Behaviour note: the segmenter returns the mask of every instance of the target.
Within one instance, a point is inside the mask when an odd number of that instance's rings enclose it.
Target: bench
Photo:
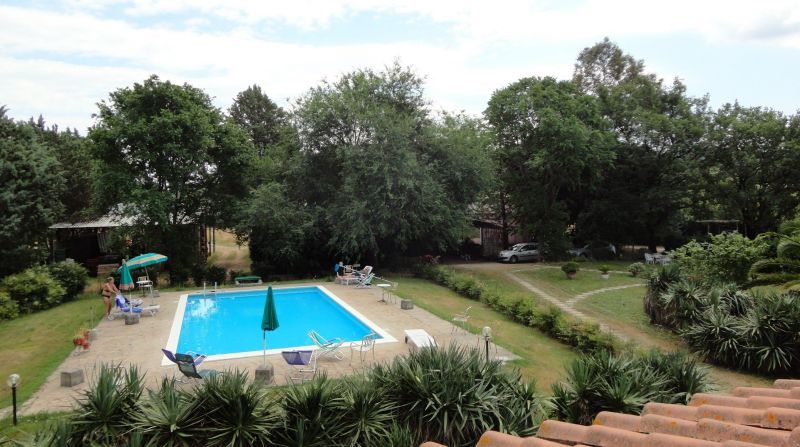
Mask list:
[[[258,276],[242,276],[233,278],[237,286],[252,285],[258,285],[262,284],[262,279]]]
[[[404,331],[405,335],[405,344],[411,342],[412,349],[417,348],[429,347],[433,347],[437,346],[435,339],[423,329],[410,329]]]

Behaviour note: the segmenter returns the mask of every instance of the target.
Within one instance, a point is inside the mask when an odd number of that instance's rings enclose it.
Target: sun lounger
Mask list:
[[[437,344],[434,338],[423,329],[412,329],[404,331],[405,335],[405,343],[410,343],[413,349],[428,347],[436,347]]]
[[[109,315],[109,319],[113,320],[115,318],[129,314],[140,314],[154,316],[160,309],[160,305],[150,305],[141,307],[135,306],[132,307],[128,305],[122,295],[117,295],[115,300],[116,306]]]
[[[292,366],[293,373],[287,377],[293,383],[299,382],[302,383],[313,378],[316,373],[316,358],[318,350],[291,350],[289,351],[282,351],[282,356],[288,365]]]

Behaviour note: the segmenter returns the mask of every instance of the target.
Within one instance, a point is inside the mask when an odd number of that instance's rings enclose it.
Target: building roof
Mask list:
[[[688,405],[663,404],[651,402],[646,405],[641,416],[605,412],[599,413],[590,427],[552,420],[544,421],[535,437],[521,438],[496,432],[486,432],[477,445],[488,447],[560,447],[566,445],[616,447],[642,446],[657,447],[756,447],[761,446],[794,447],[800,446],[800,380],[778,379],[771,388],[736,387],[730,395],[698,393],[694,395]],[[437,443],[424,443],[423,447],[437,447]]]
[[[135,218],[121,212],[122,209],[122,205],[116,205],[110,212],[103,216],[94,219],[78,222],[61,222],[53,224],[48,228],[53,229],[66,229],[89,228],[106,228],[124,226],[132,226],[135,222]]]

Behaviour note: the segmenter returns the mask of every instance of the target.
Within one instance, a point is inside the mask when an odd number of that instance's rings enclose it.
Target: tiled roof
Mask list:
[[[732,395],[710,394],[695,394],[688,406],[657,403],[647,403],[641,416],[605,412],[599,413],[590,427],[552,420],[544,421],[535,437],[521,438],[491,431],[484,434],[476,446],[483,447],[561,447],[565,445],[577,446],[627,447],[631,446],[654,447],[755,447],[759,446],[800,447],[800,380],[778,379],[771,388],[741,387],[734,389]],[[425,447],[442,447],[438,444],[429,442],[421,445]]]

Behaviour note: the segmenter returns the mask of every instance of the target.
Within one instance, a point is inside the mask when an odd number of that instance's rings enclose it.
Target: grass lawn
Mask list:
[[[84,293],[74,301],[63,304],[57,307],[8,321],[0,322],[0,359],[0,377],[3,381],[0,387],[0,408],[11,406],[11,392],[5,384],[5,378],[14,373],[21,375],[21,383],[18,389],[18,403],[24,402],[28,398],[43,384],[46,379],[74,349],[72,339],[81,328],[93,328],[104,313],[104,307],[99,294]]]
[[[437,285],[429,281],[407,277],[393,278],[399,285],[396,294],[400,297],[413,300],[416,305],[448,321],[454,314],[463,311],[467,306],[472,306],[469,322],[471,331],[478,333],[483,326],[490,326],[496,342],[522,358],[512,363],[520,369],[524,378],[530,380],[535,379],[539,390],[548,393],[549,385],[563,378],[563,365],[577,357],[578,353],[568,346],[561,343],[536,330],[511,321],[510,319],[479,302],[462,297],[446,288]]]
[[[627,272],[628,267],[636,261],[628,261],[614,260],[612,261],[592,261],[578,262],[581,269],[590,269],[597,270],[600,266],[604,265],[608,265],[611,269],[611,270]],[[562,262],[549,262],[543,263],[540,265],[546,265],[559,267],[565,263],[566,261]]]
[[[645,286],[610,291],[590,296],[576,303],[574,308],[605,323],[615,331],[620,333],[631,339],[637,339],[640,344],[649,344],[673,350],[680,341],[679,337],[667,330],[650,324],[649,319],[643,309],[643,298],[645,291]]]
[[[560,299],[570,299],[582,293],[604,288],[642,283],[641,278],[634,278],[630,274],[610,273],[609,279],[603,279],[597,271],[579,271],[575,279],[567,279],[565,274],[560,269],[546,268],[541,268],[535,270],[520,272],[518,274],[546,292]]]

